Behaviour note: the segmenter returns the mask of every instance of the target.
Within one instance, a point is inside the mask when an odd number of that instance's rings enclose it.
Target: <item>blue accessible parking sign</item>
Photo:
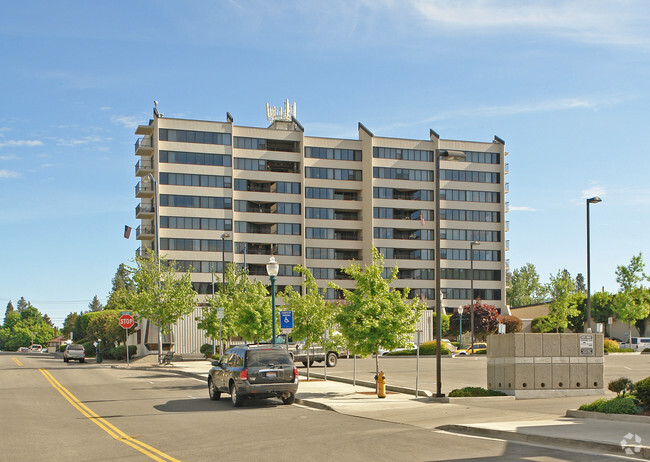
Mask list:
[[[291,311],[280,311],[280,325],[281,329],[293,329],[293,312]]]

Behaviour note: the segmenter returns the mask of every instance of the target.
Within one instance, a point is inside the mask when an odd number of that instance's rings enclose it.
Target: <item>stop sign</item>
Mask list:
[[[132,315],[128,314],[122,314],[119,320],[120,326],[126,329],[133,327],[134,323],[134,319]]]

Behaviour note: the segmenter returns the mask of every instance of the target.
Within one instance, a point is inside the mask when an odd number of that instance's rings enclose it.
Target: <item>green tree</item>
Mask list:
[[[641,283],[649,278],[644,274],[645,264],[642,258],[642,254],[640,252],[637,256],[633,256],[629,264],[617,266],[616,274],[620,289],[619,293],[614,298],[613,309],[618,319],[628,324],[629,328],[628,333],[628,339],[631,339],[631,333],[632,325],[636,322],[647,318],[650,314],[650,293]]]
[[[137,256],[135,262],[137,266],[129,268],[136,287],[136,292],[132,298],[132,305],[138,319],[146,319],[159,328],[159,359],[162,359],[162,335],[171,331],[172,325],[184,316],[190,314],[196,305],[195,295],[191,282],[191,276],[189,271],[179,276],[175,261],[158,257],[154,252],[147,250],[146,256]]]
[[[578,273],[576,276],[575,281],[575,291],[578,292],[586,292],[586,288],[584,276],[583,277],[582,273]]]
[[[13,305],[9,301],[5,315],[3,323],[3,328],[11,329],[20,319],[20,313],[19,313],[13,309]]]
[[[131,297],[135,292],[135,285],[130,275],[128,267],[124,263],[120,264],[112,281],[112,288],[107,300],[105,309],[122,311],[131,310]]]
[[[66,338],[70,338],[70,333],[74,331],[77,320],[80,315],[75,312],[70,312],[66,317],[63,323],[63,327],[60,333],[66,337]]]
[[[96,294],[88,306],[89,310],[93,312],[97,312],[103,310],[104,307],[103,307]]]
[[[569,272],[565,269],[559,271],[555,276],[551,274],[549,283],[547,289],[552,299],[549,305],[549,312],[548,316],[549,320],[557,332],[568,327],[569,318],[580,314],[579,310],[575,307],[574,300],[572,296],[575,292],[575,284]]]
[[[312,345],[323,342],[323,334],[327,331],[333,330],[338,305],[326,302],[318,288],[316,280],[308,268],[299,265],[293,268],[294,272],[302,275],[304,279],[302,285],[305,295],[298,294],[291,286],[287,286],[281,296],[284,301],[284,308],[293,311],[294,326],[292,333],[293,338],[304,340],[308,355]],[[310,362],[309,355],[306,363],[307,369],[307,379],[310,375]]]
[[[83,314],[82,317],[87,318],[87,334],[93,339],[101,339],[103,344],[113,345],[114,348],[117,344],[125,342],[125,334],[124,330],[119,324],[120,311],[115,310],[103,310],[99,311],[93,311]]]
[[[510,285],[507,290],[507,296],[508,304],[513,307],[517,307],[531,305],[541,303],[545,300],[547,293],[546,288],[540,283],[538,274],[534,265],[530,263],[526,263],[523,267],[514,270],[510,278]]]
[[[408,300],[409,288],[401,292],[388,285],[397,278],[398,270],[397,266],[393,267],[389,279],[381,277],[384,267],[383,256],[374,246],[372,252],[372,263],[363,269],[358,264],[353,262],[343,270],[357,284],[353,291],[342,288],[330,282],[330,287],[341,290],[346,303],[336,317],[340,331],[354,354],[368,355],[376,353],[376,372],[379,373],[379,349],[392,350],[406,345],[412,338],[421,311],[424,307],[418,299]]]
[[[19,313],[24,309],[31,305],[30,304],[28,301],[26,301],[24,297],[22,297],[18,300],[16,308]]]

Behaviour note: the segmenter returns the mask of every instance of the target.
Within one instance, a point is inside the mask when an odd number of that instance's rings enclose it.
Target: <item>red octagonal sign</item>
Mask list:
[[[125,329],[128,329],[134,326],[134,319],[132,315],[127,314],[123,314],[120,318],[119,322],[121,327]]]

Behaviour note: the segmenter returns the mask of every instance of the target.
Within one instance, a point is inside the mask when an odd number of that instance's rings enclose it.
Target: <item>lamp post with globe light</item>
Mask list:
[[[271,256],[269,261],[266,265],[267,274],[269,275],[271,283],[271,291],[272,313],[272,344],[276,344],[276,313],[275,290],[275,286],[276,278],[278,274],[279,270],[279,265],[273,256]]]

